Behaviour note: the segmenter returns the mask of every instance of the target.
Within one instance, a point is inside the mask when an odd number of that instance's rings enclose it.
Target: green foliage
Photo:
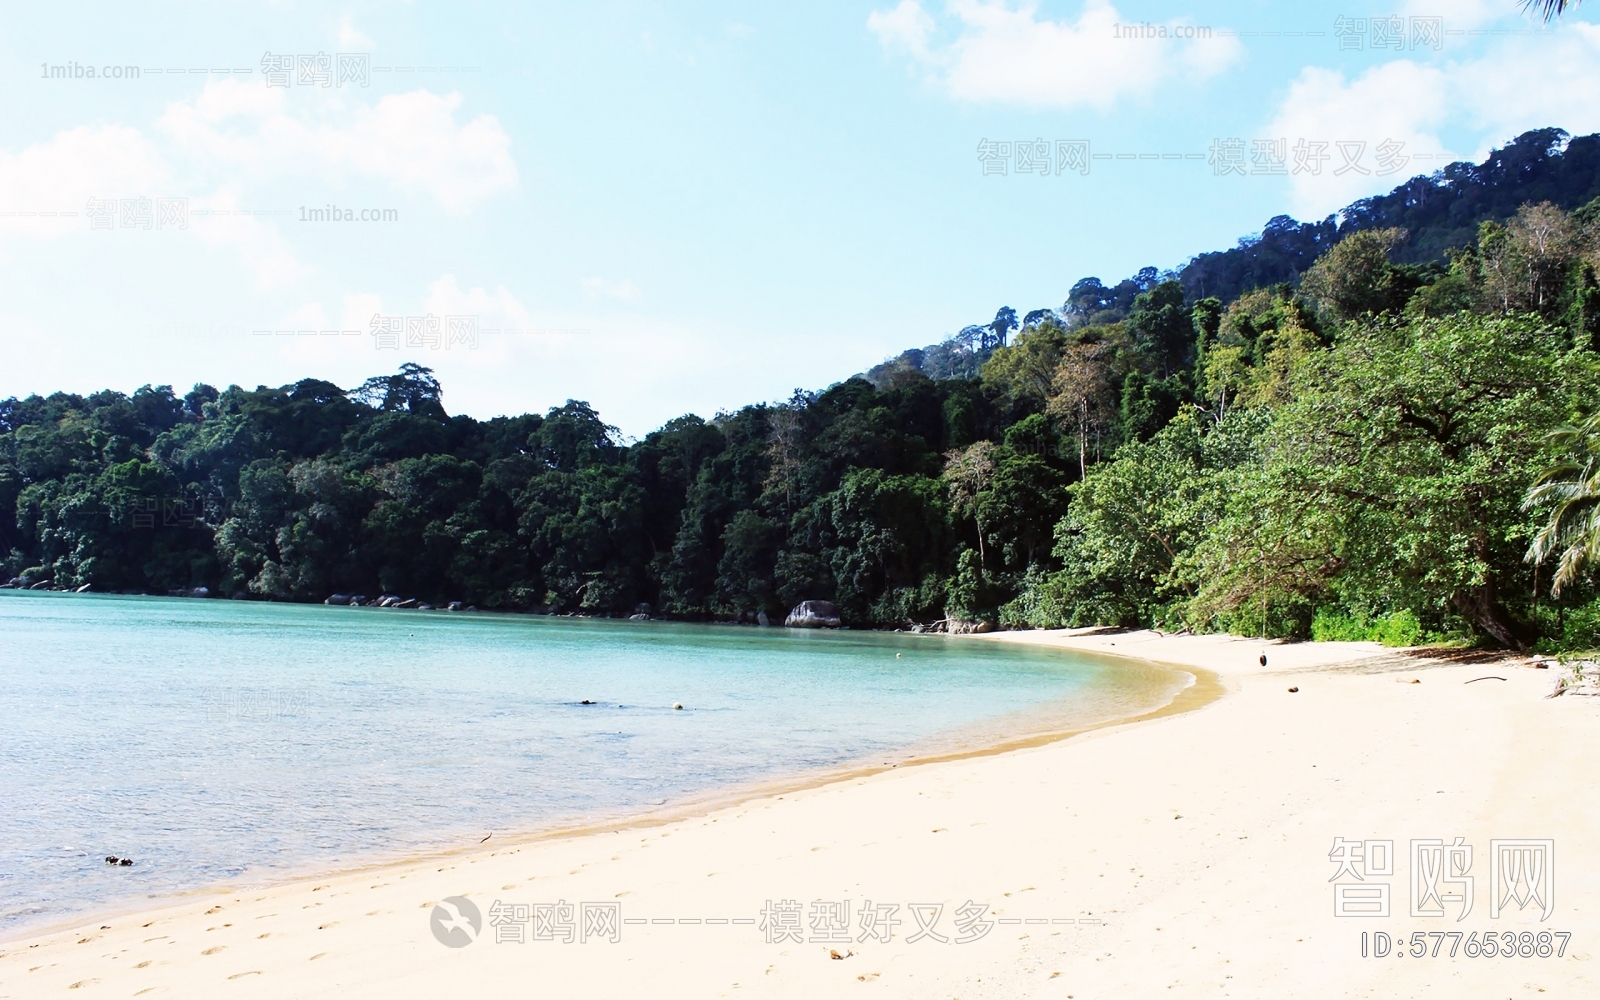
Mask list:
[[[734,621],[780,618],[803,599],[833,600],[853,627],[895,627],[953,617],[1019,627],[1106,624],[1414,643],[1461,637],[1511,646],[1600,642],[1593,603],[1563,613],[1537,592],[1558,585],[1568,603],[1588,598],[1596,535],[1594,412],[1600,411],[1598,207],[1571,214],[1543,201],[1490,218],[1440,265],[1414,255],[1423,236],[1401,243],[1393,211],[1374,201],[1353,228],[1276,224],[1258,243],[1246,294],[1216,294],[1245,281],[1235,259],[1198,258],[1177,279],[1148,268],[1114,286],[1078,281],[1060,310],[1013,311],[825,389],[706,418],[686,415],[628,443],[585,402],[485,421],[447,414],[433,373],[413,364],[348,391],[314,378],[275,388],[157,388],[0,401],[0,562],[23,583],[158,592],[204,586],[226,595],[313,602],[336,590],[556,613],[630,615],[642,603],[669,617]],[[1227,279],[1191,302],[1191,273]],[[1500,159],[1535,177],[1550,164],[1518,155]]]
[[[1535,647],[1541,653],[1588,652],[1600,651],[1600,598],[1594,598],[1570,608],[1559,608],[1546,604],[1541,606],[1539,616],[1544,635]]]
[[[1393,647],[1413,646],[1437,639],[1437,634],[1429,634],[1411,609],[1402,609],[1374,618],[1330,608],[1319,608],[1311,622],[1310,635],[1314,641],[1370,641]]]
[[[1352,319],[1360,316],[1390,312],[1403,307],[1415,285],[1406,272],[1390,263],[1389,253],[1406,240],[1407,234],[1403,229],[1389,229],[1358,231],[1340,241],[1305,274],[1301,288],[1308,298],[1340,320]]]

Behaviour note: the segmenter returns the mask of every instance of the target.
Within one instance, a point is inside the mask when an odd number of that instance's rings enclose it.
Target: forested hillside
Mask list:
[[[1597,615],[1578,554],[1559,602],[1551,597],[1551,567],[1524,558],[1551,505],[1524,501],[1541,474],[1576,476],[1600,449],[1600,430],[1551,441],[1549,432],[1590,415],[1600,400],[1600,221],[1594,136],[1561,147],[1552,131],[1526,135],[1479,167],[1452,169],[1352,207],[1340,224],[1272,224],[1261,239],[1164,276],[1151,270],[1111,288],[1079,281],[1062,310],[1001,311],[994,322],[826,389],[705,419],[682,416],[637,442],[625,442],[585,403],[486,421],[448,414],[432,372],[413,365],[350,390],[310,378],[290,386],[37,396],[0,402],[0,548],[11,585],[321,601],[336,591],[542,612],[717,619],[779,618],[802,599],[831,599],[855,627],[902,627],[952,619],[1020,627],[1102,623],[1411,641],[1456,637],[1510,646],[1593,642]]]
[[[1295,284],[1320,256],[1346,235],[1365,229],[1404,228],[1408,238],[1391,252],[1395,262],[1448,264],[1450,249],[1472,245],[1481,221],[1505,222],[1523,205],[1547,202],[1571,211],[1600,197],[1600,134],[1572,138],[1558,128],[1527,131],[1480,163],[1456,162],[1430,175],[1414,177],[1388,194],[1356,201],[1336,216],[1304,223],[1283,215],[1268,220],[1260,234],[1242,238],[1234,249],[1202,253],[1171,272],[1147,267],[1109,287],[1096,276],[1076,281],[1060,308],[1034,308],[1019,322],[1015,309],[1002,308],[992,322],[967,326],[946,342],[907,352],[867,374],[870,379],[892,367],[914,367],[934,378],[972,375],[994,346],[1005,343],[1009,332],[1051,319],[1070,327],[1125,319],[1136,297],[1166,280],[1178,280],[1190,302],[1211,296],[1228,303],[1249,291],[1284,283]]]

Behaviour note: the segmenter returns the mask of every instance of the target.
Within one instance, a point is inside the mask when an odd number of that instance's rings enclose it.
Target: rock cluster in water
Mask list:
[[[785,621],[785,626],[791,628],[840,628],[842,623],[838,609],[831,601],[808,600],[800,603],[790,612]]]
[[[386,594],[373,599],[365,595],[351,595],[340,593],[335,593],[324,600],[325,605],[338,606],[389,608],[412,610],[439,610],[435,605],[412,598],[402,598],[398,595]],[[450,601],[442,610],[476,612],[477,608],[459,601]]]

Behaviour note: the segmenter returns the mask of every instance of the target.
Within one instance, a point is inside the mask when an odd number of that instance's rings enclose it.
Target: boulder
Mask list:
[[[986,621],[967,621],[951,619],[946,621],[946,631],[951,634],[982,634],[994,631],[996,627],[994,622]]]
[[[325,605],[345,606],[351,604],[351,596],[344,594],[333,594],[324,601]]]
[[[406,599],[395,602],[390,606],[403,609],[413,609],[417,607],[418,603],[417,599]]]
[[[434,605],[424,602],[416,605],[416,610],[434,610]]]
[[[352,595],[349,599],[349,605],[353,607],[359,607],[368,604],[368,599],[366,595]]]
[[[832,602],[811,600],[802,602],[791,611],[785,621],[785,626],[792,628],[840,628],[842,624],[837,607]]]
[[[637,613],[629,616],[629,621],[649,621],[649,614]]]
[[[652,613],[652,608],[650,604],[646,602],[640,602],[633,610],[633,616],[643,616],[647,619]]]
[[[378,600],[376,606],[380,608],[387,608],[399,603],[400,599],[397,595],[381,595]]]
[[[86,583],[78,587],[72,592],[77,593],[84,593],[90,591],[92,584]]]
[[[28,587],[29,590],[41,590],[49,588],[51,585],[51,581],[40,581],[42,582],[35,583]]]
[[[450,601],[445,610],[455,612],[462,611],[464,607],[463,603],[459,601]]]
[[[765,611],[758,611],[756,618],[756,622],[759,627],[768,627],[771,623],[769,617]]]

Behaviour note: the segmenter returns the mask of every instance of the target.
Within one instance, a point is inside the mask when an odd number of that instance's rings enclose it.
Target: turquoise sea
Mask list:
[[[67,919],[84,910],[123,907],[219,882],[256,884],[520,832],[635,813],[736,786],[855,764],[876,764],[1147,711],[1170,700],[1189,677],[1149,665],[960,638],[197,600],[0,591],[0,935]],[[104,864],[111,854],[135,858],[131,868]]]

